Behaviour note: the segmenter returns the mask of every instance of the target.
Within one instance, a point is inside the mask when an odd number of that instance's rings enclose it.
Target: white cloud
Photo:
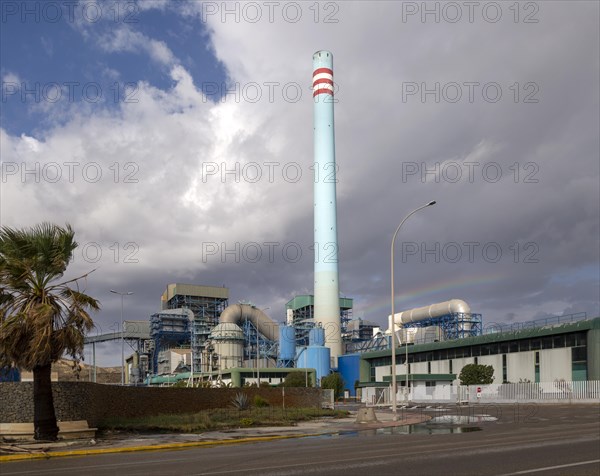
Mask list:
[[[177,62],[177,60],[172,52],[164,42],[153,39],[125,25],[120,25],[118,28],[100,35],[97,39],[98,46],[107,52],[126,52],[135,53],[144,52],[154,61],[165,66],[171,66]]]

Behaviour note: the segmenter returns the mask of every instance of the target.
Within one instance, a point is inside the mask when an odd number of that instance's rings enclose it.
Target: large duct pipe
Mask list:
[[[333,55],[327,51],[318,51],[313,56],[314,143],[314,251],[315,255],[314,266],[314,321],[322,326],[326,335],[325,346],[330,349],[330,355],[333,360],[333,366],[337,366],[337,357],[342,354],[341,326],[339,300],[336,192],[336,173],[334,127],[334,104]]]
[[[469,306],[465,301],[457,299],[453,299],[451,300],[405,311],[395,314],[394,319],[395,326],[401,326],[412,323],[421,321],[432,318],[440,317],[448,314],[461,313],[469,317],[470,317],[471,311]],[[391,316],[389,316],[389,330],[392,330]]]
[[[219,323],[233,323],[240,326],[243,321],[248,320],[252,323],[263,336],[272,341],[277,341],[279,338],[279,325],[271,319],[261,310],[253,306],[246,304],[231,304],[221,314],[219,318]]]

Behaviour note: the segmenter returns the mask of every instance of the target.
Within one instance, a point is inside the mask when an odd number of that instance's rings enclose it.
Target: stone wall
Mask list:
[[[137,417],[169,413],[191,413],[213,408],[222,408],[231,407],[231,400],[239,392],[245,393],[252,402],[253,395],[259,395],[266,399],[272,406],[282,406],[285,397],[285,407],[321,407],[321,390],[313,388],[285,388],[285,396],[282,388],[181,388],[159,387],[125,387],[99,384],[88,382],[54,382],[52,386],[57,419],[62,421],[77,420],[87,420],[90,426],[98,426],[105,419],[111,417]],[[0,423],[33,422],[33,382],[1,382],[0,387]]]

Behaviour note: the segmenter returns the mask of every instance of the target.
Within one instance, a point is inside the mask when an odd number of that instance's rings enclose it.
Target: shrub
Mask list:
[[[333,389],[334,391],[335,399],[339,398],[343,394],[344,388],[344,383],[343,379],[339,373],[335,372],[321,379],[321,388],[328,389]]]
[[[265,407],[269,406],[270,405],[268,401],[266,399],[259,395],[255,395],[253,399],[253,405],[258,408]]]
[[[289,373],[288,374],[283,382],[278,386],[285,387],[306,387],[307,377],[305,373],[303,372],[294,371]],[[308,386],[312,386],[310,382],[310,378],[308,378]]]
[[[250,418],[241,418],[240,421],[241,426],[248,427],[252,426],[254,424],[254,420]]]

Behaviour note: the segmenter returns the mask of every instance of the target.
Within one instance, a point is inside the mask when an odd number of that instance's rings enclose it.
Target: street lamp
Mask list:
[[[135,294],[131,292],[122,293],[111,289],[110,292],[121,296],[121,365],[122,369],[121,370],[121,385],[124,385],[125,381],[124,374],[125,363],[124,362],[124,322],[123,318],[124,300],[124,296]]]
[[[394,247],[397,234],[404,223],[408,218],[417,212],[422,209],[436,204],[436,201],[430,201],[430,202],[410,212],[399,224],[393,236],[391,244],[391,358],[392,380],[392,404],[393,420],[397,422],[397,416],[396,395],[397,391],[396,372],[396,354],[395,350],[396,348],[395,341],[396,337],[395,330],[395,301],[394,274]],[[405,385],[408,387],[408,351],[407,342],[405,342],[406,352],[406,361],[405,363],[407,372]]]

